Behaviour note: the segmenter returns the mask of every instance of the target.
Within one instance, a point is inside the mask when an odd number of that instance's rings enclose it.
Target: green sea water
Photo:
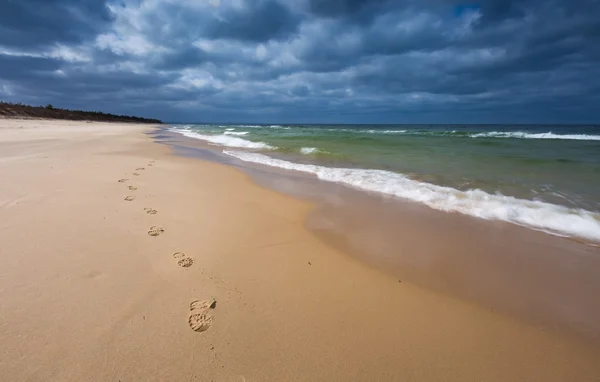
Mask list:
[[[600,126],[566,126],[528,125],[524,126],[394,125],[203,125],[174,125],[173,130],[209,143],[240,160],[311,173],[325,180],[345,183],[353,187],[400,197],[423,203],[437,209],[461,212],[480,217],[511,221],[560,233],[575,234],[580,231],[587,238],[600,238]],[[540,219],[558,219],[550,225],[538,224]],[[571,219],[577,214],[584,222]],[[587,227],[566,227],[581,224]]]

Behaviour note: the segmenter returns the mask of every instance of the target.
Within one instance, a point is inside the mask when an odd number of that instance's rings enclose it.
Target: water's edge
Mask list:
[[[426,159],[421,155],[432,147],[432,142],[418,148],[420,160],[412,162],[418,166],[421,161],[429,162],[430,172],[410,175],[410,169],[391,168],[386,169],[377,164],[355,163],[346,159],[323,159],[321,155],[328,152],[316,147],[295,147],[296,154],[287,151],[281,152],[281,143],[273,139],[284,139],[286,134],[296,137],[301,135],[305,144],[307,138],[324,131],[347,131],[347,129],[321,129],[317,132],[299,130],[288,126],[253,127],[241,132],[235,129],[240,126],[189,126],[172,127],[171,131],[222,149],[222,153],[247,163],[303,173],[329,182],[343,184],[353,188],[420,203],[434,209],[447,212],[455,212],[487,220],[503,221],[556,235],[585,239],[593,243],[600,243],[600,217],[594,197],[590,196],[583,198],[578,194],[569,195],[569,191],[544,181],[542,185],[516,187],[496,181],[512,189],[511,193],[505,194],[486,183],[475,183],[456,173],[440,183],[438,179],[444,171],[445,161],[438,157]],[[367,139],[368,150],[375,150],[369,155],[390,160],[400,166],[404,162],[394,155],[412,149],[391,150],[383,143],[402,144],[389,141],[400,132],[413,136],[419,131],[400,130],[376,144]],[[489,168],[488,162],[477,171],[485,170],[488,178],[514,178],[516,174],[504,168],[502,173],[497,174]],[[353,136],[360,136],[359,142],[365,140],[362,136],[387,134],[388,130],[351,130]],[[334,141],[348,149],[348,144],[352,143],[351,151],[355,153],[357,140],[333,135]],[[261,130],[284,131],[264,142],[259,139],[268,137],[262,133],[256,133]],[[589,177],[589,169],[579,173],[573,170],[568,174]],[[553,179],[565,183],[561,175],[551,171]],[[475,148],[462,147],[459,151],[464,153]],[[580,188],[590,190],[590,183],[586,183]],[[535,171],[540,172],[540,164],[535,162]],[[522,174],[531,174],[533,169],[529,168]],[[472,168],[463,163],[461,170]],[[256,140],[247,140],[249,133]],[[449,133],[445,132],[440,136],[447,137]],[[463,139],[465,133],[461,132],[459,136]],[[571,177],[567,183],[573,183]]]
[[[307,217],[306,226],[325,243],[366,263],[406,281],[474,302],[488,309],[518,317],[547,328],[557,328],[600,345],[600,309],[595,302],[595,296],[600,290],[600,281],[595,275],[600,266],[600,257],[596,248],[575,241],[549,235],[503,222],[482,220],[462,215],[438,211],[413,203],[350,189],[340,184],[325,182],[307,175],[241,161],[222,153],[222,149],[162,129],[152,135],[159,142],[172,146],[176,154],[229,165],[242,170],[261,186],[314,203],[317,208]]]

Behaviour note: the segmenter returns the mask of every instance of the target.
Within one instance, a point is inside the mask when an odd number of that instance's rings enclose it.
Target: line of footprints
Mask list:
[[[216,308],[216,300],[212,298],[209,300],[196,300],[191,303],[188,321],[190,328],[197,332],[204,332],[211,326],[213,318],[209,311]],[[187,268],[191,267],[194,263],[194,259],[182,252],[176,252],[172,255],[180,267]],[[148,232],[148,235],[155,237],[160,235],[166,231],[161,226],[151,226]],[[157,214],[158,210],[147,207],[143,210],[148,214],[153,215]],[[145,167],[135,168],[134,176],[139,176],[141,171],[145,171]],[[125,197],[124,201],[134,201],[136,196],[130,195]],[[130,179],[125,178],[117,180],[120,183],[126,183]],[[130,185],[127,190],[136,191],[138,187]],[[146,166],[152,167],[155,161],[151,160]]]

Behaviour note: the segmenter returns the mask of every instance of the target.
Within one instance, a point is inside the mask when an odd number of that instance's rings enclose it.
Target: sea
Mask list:
[[[172,124],[168,130],[205,142],[226,155],[242,161],[302,173],[326,181],[345,185],[355,189],[419,203],[436,210],[467,215],[481,219],[503,221],[556,235],[583,239],[592,243],[600,243],[600,125],[346,125],[254,124]]]

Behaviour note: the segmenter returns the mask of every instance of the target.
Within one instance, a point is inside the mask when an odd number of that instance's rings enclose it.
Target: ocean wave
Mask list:
[[[373,129],[364,131],[370,134],[403,134],[408,132],[408,130],[382,130]]]
[[[497,194],[490,194],[478,189],[462,191],[456,189],[413,180],[401,174],[383,170],[342,168],[333,168],[316,165],[300,164],[273,158],[262,154],[237,151],[223,150],[226,154],[244,161],[313,174],[322,180],[345,184],[360,189],[394,196],[422,203],[434,209],[449,212],[456,212],[488,220],[499,220],[553,233],[590,239],[600,242],[600,214],[580,209],[569,208],[540,201],[533,201]]]
[[[327,151],[319,148],[313,147],[303,147],[299,149],[300,153],[307,155],[316,154],[331,154]]]
[[[413,130],[384,130],[372,129],[370,130],[353,130],[358,133],[379,134],[402,134],[414,136],[442,136],[459,137],[482,138],[508,138],[531,139],[552,139],[575,140],[600,140],[600,135],[578,134],[556,134],[551,132],[541,133],[530,133],[518,131],[507,132],[499,131],[474,133],[470,132],[453,130],[449,131],[435,131]],[[350,129],[341,129],[338,131],[353,131]],[[331,129],[331,131],[335,131],[335,129]]]
[[[288,130],[292,128],[292,127],[287,126],[275,125],[235,125],[235,127],[250,128],[260,128],[279,129],[283,129]]]
[[[371,129],[367,130],[363,129],[338,128],[337,128],[328,128],[330,129],[325,129],[326,131],[333,132],[344,132],[360,134],[404,134],[409,132],[409,130],[389,130]]]
[[[178,129],[172,129],[172,131],[179,133],[187,137],[197,139],[203,140],[211,143],[216,144],[223,146],[240,148],[259,149],[275,149],[275,147],[269,145],[263,142],[257,142],[246,140],[241,138],[223,134],[221,135],[206,135],[191,131]]]
[[[230,135],[243,136],[249,134],[249,132],[245,131],[233,131],[229,130],[224,132],[225,135]]]
[[[600,136],[596,135],[578,134],[555,134],[551,132],[543,133],[532,133],[520,132],[491,132],[472,134],[469,136],[472,138],[509,138],[532,139],[552,139],[575,140],[600,140]]]
[[[318,149],[319,148],[309,147],[302,147],[300,150],[301,153],[304,154],[309,155],[315,153]]]
[[[474,138],[539,139],[596,141],[600,141],[600,135],[594,134],[566,134],[553,133],[552,131],[544,132],[508,131],[485,131],[443,130],[405,129],[381,129],[349,128],[345,127],[335,128],[316,128],[305,126],[286,126],[274,124],[272,125],[205,125],[180,125],[176,128],[189,130],[200,129],[223,128],[227,131],[232,131],[238,128],[257,128],[279,130],[289,130],[293,129],[303,135],[309,135],[318,134],[322,131],[337,133],[344,133],[368,135],[397,135],[433,137]]]
[[[481,132],[477,133],[453,130],[445,131],[437,131],[415,130],[406,129],[402,130],[386,130],[372,129],[368,130],[356,129],[328,129],[328,131],[333,131],[352,132],[362,134],[400,134],[414,136],[440,136],[459,137],[482,138],[507,138],[530,139],[552,139],[575,140],[600,140],[600,135],[578,134],[556,134],[551,132],[541,133],[530,133],[518,131],[513,131],[509,132],[505,131]]]
[[[229,126],[237,128],[260,128],[279,129],[291,129],[291,127],[278,125],[227,125]],[[223,127],[225,126],[221,126],[219,127]]]

